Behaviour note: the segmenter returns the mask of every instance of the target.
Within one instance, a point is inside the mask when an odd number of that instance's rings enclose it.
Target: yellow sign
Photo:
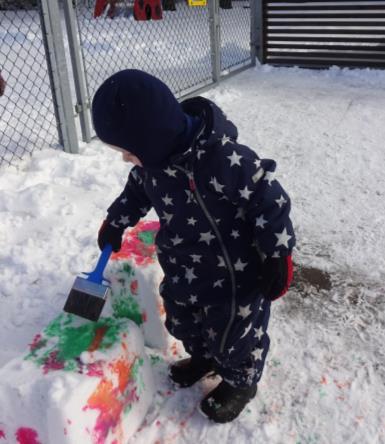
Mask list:
[[[206,6],[207,4],[207,0],[188,0],[188,5],[191,6]]]

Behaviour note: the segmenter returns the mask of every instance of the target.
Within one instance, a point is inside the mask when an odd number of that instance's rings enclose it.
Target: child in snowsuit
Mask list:
[[[109,242],[115,252],[120,249],[123,232],[128,226],[133,226],[153,207],[160,218],[160,228],[156,238],[157,256],[165,275],[160,290],[166,312],[166,327],[173,336],[181,340],[191,357],[170,365],[170,378],[181,387],[188,387],[210,373],[220,374],[222,382],[201,401],[200,410],[209,418],[217,422],[228,422],[238,416],[249,400],[255,396],[269,346],[267,330],[271,301],[286,292],[292,278],[291,253],[295,239],[289,215],[290,203],[289,197],[275,178],[275,161],[259,158],[255,152],[237,142],[237,129],[214,103],[202,97],[191,98],[179,103],[165,84],[149,74],[136,70],[126,70],[117,73],[104,82],[95,95],[92,106],[93,121],[96,133],[101,140],[123,153],[123,159],[134,163],[124,190],[108,209],[108,214],[99,231],[98,240],[101,249]]]

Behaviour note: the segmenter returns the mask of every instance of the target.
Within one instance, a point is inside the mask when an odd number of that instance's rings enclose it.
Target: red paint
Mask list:
[[[117,253],[112,254],[111,259],[113,260],[130,259],[134,261],[136,265],[145,266],[155,262],[155,244],[146,244],[139,239],[138,234],[144,231],[157,231],[159,228],[159,222],[155,221],[141,221],[133,228],[125,233],[125,236],[122,245],[121,250]]]
[[[46,343],[46,339],[42,339],[42,335],[41,334],[37,334],[33,339],[32,343],[30,344],[29,345],[30,351],[32,352],[38,349],[43,347]]]
[[[190,190],[194,192],[196,190],[196,186],[194,181],[195,180],[191,179],[190,178],[189,183]]]
[[[15,437],[16,435],[17,442],[20,444],[42,444],[38,439],[38,435],[36,431],[30,428],[19,428],[16,432]]]
[[[147,321],[147,313],[144,311],[142,314],[142,321],[145,322]]]
[[[87,351],[92,352],[98,349],[108,328],[107,326],[101,326],[95,330],[95,335],[92,342],[89,347]]]
[[[59,352],[57,349],[49,354],[49,356],[45,362],[43,366],[43,373],[46,374],[50,371],[55,370],[60,370],[64,368],[64,362],[59,360],[58,360],[57,356]]]
[[[137,280],[133,280],[130,285],[130,289],[132,294],[137,295],[138,293],[138,282]]]
[[[0,430],[0,438],[1,438],[5,439],[6,437],[5,432],[2,430]]]
[[[325,376],[322,376],[321,383],[321,384],[326,385],[327,384],[327,380]]]

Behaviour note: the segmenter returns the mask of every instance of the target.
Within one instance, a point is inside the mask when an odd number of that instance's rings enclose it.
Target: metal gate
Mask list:
[[[276,65],[323,68],[335,65],[342,67],[362,67],[385,68],[385,0],[337,0],[333,1],[321,0],[312,1],[290,0],[262,0],[263,38],[261,62]]]

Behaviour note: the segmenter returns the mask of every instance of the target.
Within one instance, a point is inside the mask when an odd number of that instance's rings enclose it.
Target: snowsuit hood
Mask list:
[[[141,161],[144,166],[158,166],[165,163],[170,156],[185,148],[184,143],[185,137],[188,126],[187,118],[177,100],[165,83],[151,75],[139,70],[128,69],[118,72],[106,80],[99,88],[94,97],[92,105],[92,112],[93,124],[97,135],[103,142],[120,147],[136,155]]]

